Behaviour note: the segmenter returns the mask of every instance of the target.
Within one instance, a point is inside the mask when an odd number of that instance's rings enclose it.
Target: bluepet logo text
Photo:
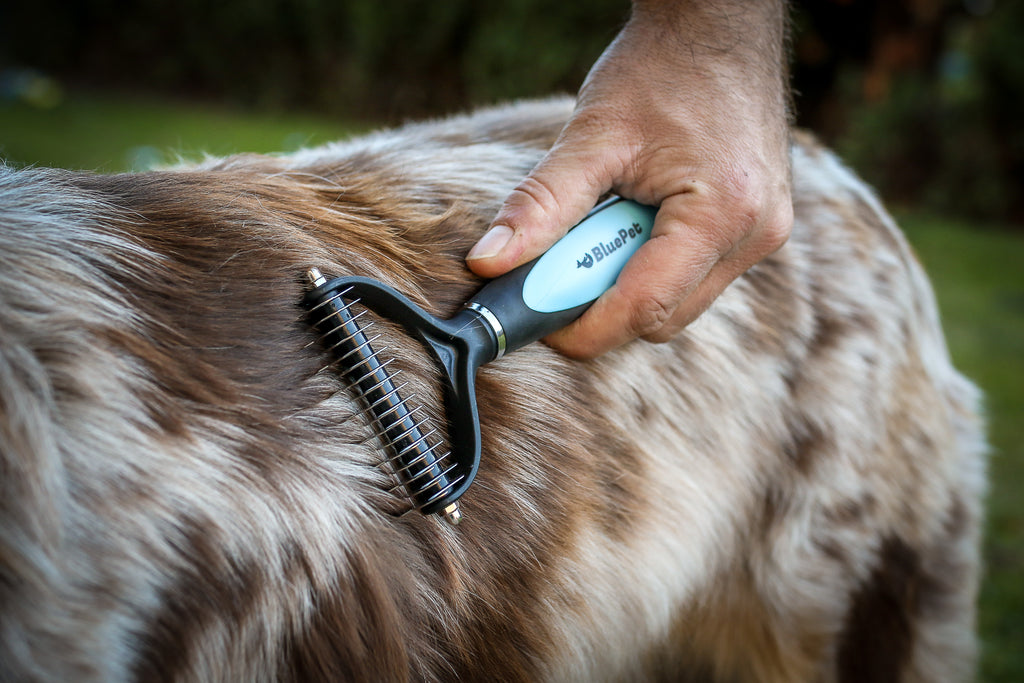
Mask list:
[[[582,259],[577,260],[577,268],[583,267],[589,268],[626,244],[631,240],[635,239],[642,234],[642,226],[638,223],[634,222],[629,229],[620,229],[617,234],[614,240],[606,243],[600,242],[589,250]]]

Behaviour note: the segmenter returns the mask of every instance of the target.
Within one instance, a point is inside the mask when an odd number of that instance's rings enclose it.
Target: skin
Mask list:
[[[468,266],[480,276],[495,277],[543,253],[577,223],[607,191],[660,207],[650,239],[627,264],[617,282],[579,320],[545,340],[570,358],[593,358],[637,337],[653,342],[666,342],[702,313],[730,282],[784,243],[792,227],[788,141],[789,130],[785,56],[786,3],[773,0],[701,1],[638,0],[628,23],[595,64],[578,93],[575,110],[550,152],[508,197],[488,232],[467,255]]]

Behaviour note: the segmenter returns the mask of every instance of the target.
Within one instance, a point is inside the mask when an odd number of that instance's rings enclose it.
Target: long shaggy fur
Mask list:
[[[462,260],[506,195],[552,142],[571,106],[559,101],[521,105],[380,133],[283,157],[238,156],[162,172],[110,176],[37,169],[0,171],[0,680],[395,681],[947,681],[971,677],[984,449],[975,388],[950,365],[928,282],[900,233],[872,193],[828,152],[802,137],[792,146],[796,225],[789,244],[734,283],[704,315],[669,344],[632,343],[593,362],[572,362],[539,343],[481,369],[478,381],[484,453],[478,480],[463,499],[464,523],[456,528],[402,509],[379,467],[379,445],[301,318],[304,270],[381,278],[436,314],[448,317],[479,285]],[[434,368],[422,349],[385,322],[383,338],[428,414],[443,420]]]

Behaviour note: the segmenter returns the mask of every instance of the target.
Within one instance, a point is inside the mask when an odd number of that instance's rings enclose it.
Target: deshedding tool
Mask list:
[[[545,254],[486,284],[456,315],[447,320],[432,316],[394,289],[373,279],[353,276],[328,279],[315,267],[306,273],[311,287],[304,301],[321,342],[334,357],[334,363],[362,402],[387,453],[383,461],[399,483],[394,489],[424,514],[440,513],[453,525],[462,520],[458,500],[471,485],[480,464],[481,438],[474,378],[479,367],[561,328],[578,318],[617,278],[629,257],[649,238],[657,209],[615,197],[597,206]],[[443,448],[443,440],[410,395],[405,395],[381,349],[374,349],[365,310],[398,323],[430,351],[442,372],[449,448]]]

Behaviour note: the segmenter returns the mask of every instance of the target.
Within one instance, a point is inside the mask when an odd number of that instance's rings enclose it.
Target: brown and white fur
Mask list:
[[[669,344],[636,342],[591,362],[573,362],[537,343],[481,369],[478,380],[484,451],[478,479],[464,498],[461,527],[402,511],[379,467],[379,446],[300,317],[305,269],[379,277],[438,315],[449,316],[479,285],[462,260],[512,187],[537,161],[570,111],[567,100],[525,104],[383,132],[282,157],[238,156],[169,171],[110,176],[36,169],[1,171],[0,195],[0,680],[395,681],[951,681],[971,678],[984,463],[977,390],[951,367],[928,282],[905,241],[872,192],[825,150],[799,135],[793,149],[795,228],[786,246],[734,283],[706,313]],[[434,421],[442,419],[433,366],[420,347],[385,323],[382,340]]]

